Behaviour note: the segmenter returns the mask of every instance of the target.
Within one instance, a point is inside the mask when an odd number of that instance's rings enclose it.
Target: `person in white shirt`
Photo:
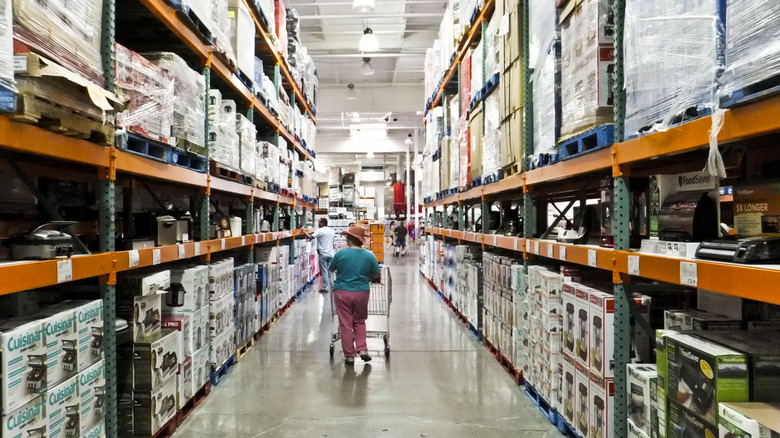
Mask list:
[[[319,257],[320,269],[322,277],[322,287],[320,290],[321,293],[327,293],[329,285],[329,274],[328,269],[331,261],[335,253],[334,244],[335,236],[335,232],[332,228],[328,227],[328,222],[327,218],[320,218],[318,221],[318,229],[311,234],[306,231],[303,232],[308,239],[316,239],[317,243],[317,249]]]

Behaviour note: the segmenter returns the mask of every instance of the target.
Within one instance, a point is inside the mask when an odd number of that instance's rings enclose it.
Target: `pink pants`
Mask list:
[[[368,314],[368,309],[369,291],[361,291],[357,292],[340,290],[334,290],[334,301],[339,319],[342,347],[345,357],[356,357],[356,352],[363,351],[367,351],[366,332],[366,321]]]

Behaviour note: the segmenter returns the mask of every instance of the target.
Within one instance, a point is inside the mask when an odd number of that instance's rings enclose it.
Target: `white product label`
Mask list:
[[[185,258],[185,245],[181,244],[179,244],[178,246],[177,244],[178,254],[178,258],[181,259]]]
[[[526,252],[531,252],[531,248],[532,242],[531,240],[526,240]]]
[[[196,243],[194,246],[194,254],[195,256],[199,256],[201,253],[201,245],[200,243]]]
[[[140,259],[140,255],[138,250],[132,250],[128,252],[129,260],[129,267],[135,267],[139,265]]]
[[[686,286],[697,287],[698,283],[697,264],[692,262],[680,262],[680,284]]]
[[[223,238],[220,243],[221,243],[221,249],[224,250],[226,249],[226,240]]]
[[[60,283],[71,281],[73,280],[72,267],[72,259],[66,259],[64,260],[59,260],[57,263],[57,282]]]
[[[563,246],[563,245],[559,247],[559,259],[563,261],[566,261],[566,246]]]
[[[152,256],[152,263],[153,265],[157,265],[161,263],[161,250],[159,249],[153,249]]]
[[[25,55],[17,55],[19,56],[14,56],[13,63],[14,61],[14,71],[18,72],[22,72],[27,71],[28,64],[27,63],[27,56]]]
[[[553,258],[554,256],[554,245],[552,244],[547,244],[547,251],[548,257]]]
[[[493,237],[493,246],[497,246],[497,237],[495,234]]]
[[[540,242],[536,241],[534,243],[534,253],[536,254],[540,254]]]
[[[629,275],[638,276],[640,275],[640,257],[637,255],[628,255],[628,271]]]
[[[256,244],[261,242],[261,235],[257,234],[255,236],[255,242]]]
[[[596,250],[594,250],[590,249],[589,251],[588,249],[588,265],[592,267],[597,267],[597,255]]]
[[[517,251],[518,249],[519,243],[519,239],[514,239],[514,250]]]
[[[242,236],[242,241],[241,245],[244,246],[246,246],[246,240],[245,236]]]

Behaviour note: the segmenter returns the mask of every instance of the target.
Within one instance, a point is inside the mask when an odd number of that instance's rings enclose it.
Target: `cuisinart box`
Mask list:
[[[175,415],[176,411],[177,383],[176,379],[172,379],[156,391],[133,391],[133,433],[137,436],[148,436],[153,435]]]
[[[78,380],[78,376],[74,376],[61,384],[47,391],[46,396],[47,403],[46,408],[48,420],[48,425],[47,436],[50,438],[68,438],[80,436],[80,396]]]
[[[73,306],[76,314],[76,318],[77,330],[79,334],[79,373],[102,359],[104,352],[104,345],[103,341],[104,325],[103,304],[103,300],[86,300],[82,301],[68,301],[63,304]]]
[[[79,381],[80,403],[81,407],[80,426],[81,434],[85,435],[91,432],[97,427],[104,424],[104,420],[106,403],[105,362],[101,360],[80,373],[78,377]]]
[[[37,437],[47,437],[46,431],[47,429],[46,402],[44,396],[39,396],[18,408],[2,416],[2,433],[0,433],[0,438]]]
[[[117,316],[126,319],[133,333],[133,341],[138,341],[145,338],[158,335],[161,329],[161,295],[155,294],[143,296],[135,296],[117,301]]]
[[[695,336],[680,334],[673,334],[666,337],[667,377],[667,392],[670,402],[670,414],[668,418],[671,423],[671,406],[679,404],[713,425],[717,425],[717,405],[721,402],[749,401],[749,378],[747,357],[742,353]]]
[[[649,436],[651,428],[651,418],[652,394],[657,391],[656,385],[657,370],[655,364],[627,364],[627,383],[628,413],[629,419],[640,429]]]
[[[2,400],[2,412],[7,414],[32,401],[45,392],[47,388],[47,351],[43,326],[41,320],[31,320],[27,318],[14,318],[0,323],[0,373],[1,379],[0,396]]]
[[[720,403],[719,408],[719,427],[720,438],[775,438],[780,437],[780,404],[758,403]]]
[[[179,368],[179,360],[181,356],[181,335],[179,331],[164,329],[159,335],[136,342],[133,347],[134,355],[134,389],[151,391],[159,388],[164,385],[170,380],[174,380]]]
[[[73,308],[65,309],[50,308],[42,311],[36,317],[40,318],[44,329],[48,355],[47,364],[47,382],[49,387],[55,386],[69,379],[77,374],[79,370],[78,359],[79,337],[77,331],[76,314]]]
[[[764,233],[780,233],[780,182],[757,185],[734,186],[733,193],[734,222],[736,234],[742,236],[752,236]]]

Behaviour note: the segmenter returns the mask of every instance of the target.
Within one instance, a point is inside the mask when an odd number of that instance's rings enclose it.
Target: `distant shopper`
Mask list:
[[[334,284],[334,301],[339,319],[342,348],[347,366],[353,365],[357,354],[366,362],[372,359],[367,350],[366,331],[366,320],[368,316],[368,308],[370,285],[370,281],[379,280],[380,268],[377,260],[373,253],[362,248],[365,242],[365,229],[360,226],[351,226],[348,230],[341,233],[347,238],[348,247],[338,251],[333,258],[330,265],[330,270],[336,273]]]
[[[402,254],[400,255],[406,255],[406,247],[407,227],[403,221],[399,221],[398,225],[393,230],[395,238],[395,244],[394,255]]]
[[[303,232],[308,239],[316,239],[317,243],[317,250],[319,258],[320,269],[322,278],[322,286],[320,290],[321,293],[327,293],[329,285],[329,273],[328,268],[335,252],[334,246],[335,232],[332,228],[328,227],[328,218],[320,218],[318,221],[318,229],[311,234],[306,231]]]

